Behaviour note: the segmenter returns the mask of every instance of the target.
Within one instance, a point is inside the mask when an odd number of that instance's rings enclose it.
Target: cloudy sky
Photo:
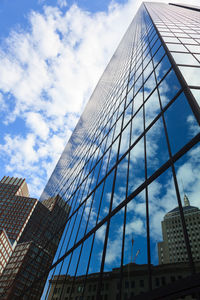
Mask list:
[[[81,113],[101,75],[139,6],[141,2],[140,0],[119,0],[115,1],[103,0],[92,1],[88,0],[75,1],[55,0],[0,0],[0,134],[0,178],[5,175],[23,177],[27,180],[31,196],[39,197],[52,171],[78,120]],[[198,0],[189,3],[198,4]]]

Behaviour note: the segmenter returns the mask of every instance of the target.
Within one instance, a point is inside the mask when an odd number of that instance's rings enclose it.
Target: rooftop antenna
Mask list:
[[[134,259],[134,264],[136,260],[136,259],[140,252],[140,249],[137,250],[139,251],[137,251],[135,256]]]
[[[190,206],[190,203],[188,198],[185,193],[184,198],[184,206]]]
[[[190,206],[190,203],[188,198],[184,190],[184,187],[183,182],[181,177],[181,180],[182,186],[184,197],[184,206]]]

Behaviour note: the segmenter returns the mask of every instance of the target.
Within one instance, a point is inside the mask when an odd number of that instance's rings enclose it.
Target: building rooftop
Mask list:
[[[192,212],[199,211],[199,208],[194,206],[191,206],[188,198],[185,194],[184,196],[184,203],[183,210],[184,214],[188,214]],[[167,213],[164,218],[173,217],[180,214],[179,208],[178,206],[176,207]]]

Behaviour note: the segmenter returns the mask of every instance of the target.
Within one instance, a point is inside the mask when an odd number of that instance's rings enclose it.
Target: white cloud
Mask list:
[[[106,224],[105,226],[105,224],[101,226],[96,232],[96,238],[103,243],[105,239]]]
[[[180,187],[181,186],[183,185],[182,196],[184,192],[185,192],[189,198],[191,205],[196,206],[200,208],[199,199],[199,195],[200,179],[199,175],[200,155],[200,147],[198,146],[197,146],[189,152],[187,156],[187,160],[178,168],[177,176],[179,183]]]
[[[49,129],[46,123],[43,119],[41,115],[37,113],[29,112],[26,114],[26,118],[27,126],[31,128],[34,133],[43,139],[45,139],[47,138],[49,133]]]
[[[7,110],[7,107],[5,102],[4,99],[3,95],[0,93],[0,112],[3,112]]]
[[[20,136],[15,136],[15,139],[11,138],[11,136],[7,135],[5,136],[5,140],[6,142],[4,146],[0,146],[0,149],[6,154],[11,157],[11,163],[13,166],[18,164],[20,161],[19,167],[23,169],[23,167],[32,162],[34,162],[38,161],[38,158],[35,151],[34,152],[35,139],[34,135],[30,134],[29,134],[26,139],[24,139]],[[8,166],[9,170],[10,166]]]
[[[133,221],[126,224],[126,235],[131,235],[129,234],[137,235],[141,235],[145,234],[146,230],[145,225],[142,219],[136,218],[138,219],[134,219]]]
[[[58,4],[61,8],[64,7],[68,6],[67,5],[67,1],[65,0],[57,0]]]
[[[189,130],[192,136],[193,136],[199,133],[199,127],[194,116],[193,115],[189,115],[187,118],[187,122],[189,126]]]
[[[120,260],[121,256],[122,240],[120,235],[120,237],[118,236],[119,237],[113,240],[108,240],[108,244],[106,254],[105,263],[108,264],[112,264],[116,259]]]

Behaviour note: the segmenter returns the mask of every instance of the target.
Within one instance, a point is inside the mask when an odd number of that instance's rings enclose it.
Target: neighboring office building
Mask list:
[[[48,300],[78,300],[82,299],[91,300],[95,300],[98,283],[99,273],[88,274],[86,281],[84,276],[78,276],[75,280],[73,277],[64,275],[56,276],[50,280],[50,291],[48,296]],[[124,276],[122,284],[123,290],[122,299],[124,300],[135,299],[133,298],[148,291],[148,265],[140,265],[133,263],[131,263],[123,267]],[[183,278],[187,278],[190,274],[190,270],[187,263],[180,263],[176,264],[172,264],[152,266],[152,285],[154,290],[164,286],[169,285]],[[119,289],[120,269],[116,268],[111,271],[103,273],[103,277],[101,293],[102,300],[119,300]],[[188,295],[183,299],[195,299],[195,296]],[[200,271],[200,263],[196,263],[197,271]],[[81,297],[84,290],[84,298]]]
[[[75,277],[76,274],[86,276],[95,269],[97,276],[96,299],[99,300],[104,276],[104,270],[112,270],[120,261],[122,269],[128,262],[127,253],[134,229],[138,235],[134,235],[135,245],[144,251],[138,259],[142,265],[148,265],[148,289],[151,294],[153,276],[151,270],[152,261],[157,259],[155,250],[157,246],[152,226],[156,227],[154,217],[159,210],[159,218],[164,210],[162,202],[173,199],[174,204],[171,208],[178,206],[182,214],[179,183],[177,175],[181,167],[191,166],[191,172],[195,171],[188,185],[192,189],[197,180],[199,164],[198,158],[199,152],[200,96],[200,11],[195,8],[187,8],[161,3],[148,3],[142,4],[95,89],[75,129],[54,170],[42,195],[41,200],[58,195],[65,195],[70,206],[72,207],[61,254],[67,254],[61,258],[62,262],[53,269],[51,275],[65,272],[67,276]],[[183,246],[188,250],[188,270],[194,271],[188,240],[187,229],[184,231]],[[124,275],[121,271],[119,281],[123,283]],[[160,299],[164,299],[166,291],[164,289]],[[114,244],[111,254],[116,259],[112,259],[109,251]],[[109,253],[110,263],[105,259]],[[171,277],[175,270],[171,269]]]
[[[27,185],[25,179],[9,177],[4,176],[0,182],[0,224],[1,236],[0,240],[1,258],[2,264],[0,274],[3,270],[5,268],[6,264],[22,234],[27,223],[37,203],[37,200],[33,198],[29,198],[29,194]]]
[[[9,177],[4,176],[0,182],[0,229],[5,230],[12,245],[15,246],[19,240],[24,229],[37,203],[37,199],[29,197],[28,188],[25,179]]]
[[[179,211],[178,207],[177,207],[170,211],[164,216],[164,220],[162,222],[162,229],[163,241],[158,243],[158,250],[159,264],[163,264],[180,262],[184,262],[188,261],[187,251],[184,245],[184,239],[182,225]],[[190,203],[186,195],[184,195],[184,203],[183,210],[189,237],[192,254],[194,261],[200,261],[200,209],[196,207],[190,205]]]
[[[24,179],[4,177],[0,183],[1,190],[0,199],[0,204],[2,209],[2,213],[0,219],[2,230],[8,233],[8,238],[12,243],[12,252],[9,259],[4,267],[3,273],[0,277],[0,299],[15,299],[18,295],[22,300],[21,292],[31,285],[35,279],[41,276],[51,265],[64,229],[64,225],[69,213],[69,207],[59,195],[48,199],[41,203],[36,199],[28,198],[28,189]],[[34,286],[28,296],[32,299],[39,299],[45,284],[47,273],[40,282]],[[26,198],[23,192],[26,188]],[[20,194],[23,196],[18,196]]]
[[[32,285],[33,281],[38,277],[42,275],[44,271],[50,267],[52,260],[52,258],[48,251],[40,247],[35,243],[31,241],[26,243],[18,243],[13,252],[11,257],[8,262],[3,272],[2,276],[0,276],[0,291],[1,299],[9,300],[16,299],[27,299],[28,297],[31,299],[40,299],[41,293],[43,289],[45,283],[46,277],[44,276],[42,280],[40,280],[39,284],[35,284],[31,289],[31,291],[28,296],[21,296],[21,292],[27,289],[28,286]]]

